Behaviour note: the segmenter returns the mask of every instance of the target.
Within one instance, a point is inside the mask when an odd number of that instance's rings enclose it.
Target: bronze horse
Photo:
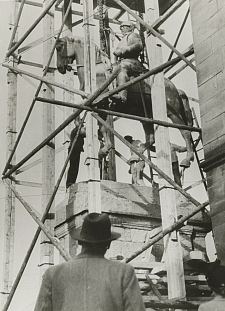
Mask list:
[[[73,61],[76,60],[77,73],[80,85],[80,90],[85,90],[84,80],[84,40],[80,37],[65,37],[58,40],[56,47],[57,53],[57,69],[61,74],[65,74],[67,70],[71,70]],[[192,114],[190,108],[188,98],[184,92],[176,89],[175,85],[169,80],[165,78],[165,88],[167,108],[167,114],[173,123],[192,126],[193,122]],[[152,118],[151,97],[151,86],[144,80],[132,86],[128,89],[128,96],[127,103],[123,105],[118,104],[114,110],[135,115]],[[102,52],[96,47],[96,80],[97,88],[106,80],[106,70],[108,70]],[[191,133],[189,130],[179,129],[185,141],[187,149],[187,154],[185,159],[180,164],[180,166],[189,167],[194,158],[191,137]],[[143,127],[146,135],[146,143],[149,148],[154,144],[154,129],[151,123],[142,122]],[[106,130],[102,126],[101,131],[105,140],[104,153],[111,148],[111,142]],[[143,95],[144,100],[143,102],[141,94]],[[145,108],[144,103],[148,103]]]

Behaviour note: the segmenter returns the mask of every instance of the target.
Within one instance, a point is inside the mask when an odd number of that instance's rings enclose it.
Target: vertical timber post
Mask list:
[[[100,181],[100,176],[98,160],[98,146],[99,144],[97,134],[97,122],[91,115],[91,113],[88,113],[87,118],[86,134],[87,148],[87,158],[86,163],[88,167],[88,202],[89,212],[96,212],[101,213],[101,204]],[[95,58],[95,51],[94,28],[95,26],[93,18],[93,1],[84,0],[83,4],[84,36],[84,57],[85,61],[84,65],[85,75],[85,92],[89,93],[93,93],[96,89],[96,81]]]
[[[44,211],[48,203],[54,188],[55,178],[55,148],[54,141],[50,141],[42,150],[42,210]],[[43,64],[44,69],[48,61],[54,42],[54,6],[43,19]],[[41,271],[42,275],[49,266],[54,264],[54,248],[47,237],[42,232],[41,237],[41,257],[40,261]],[[43,137],[43,141],[54,130],[55,120],[54,106],[43,103],[42,129]],[[54,201],[45,223],[49,230],[53,233],[54,227]],[[45,84],[42,85],[42,90],[44,97],[54,99],[54,91],[53,87]],[[51,81],[54,81],[54,72],[50,68],[45,77]],[[50,0],[43,0],[43,10],[49,4]],[[51,62],[50,67],[54,67],[54,56]]]
[[[13,276],[13,267],[14,245],[15,223],[15,196],[9,187],[7,185],[6,190],[5,212],[4,243],[4,248],[3,271],[3,291],[2,306],[4,306],[9,292],[10,292],[12,286]],[[8,159],[10,155],[15,144],[16,136],[16,123],[17,101],[17,73],[13,72],[9,70],[7,74],[8,92],[8,100],[7,123],[7,128],[6,137],[7,147],[6,158]],[[19,3],[15,0],[14,0],[12,4],[13,5],[11,19],[9,23],[13,29],[18,11],[18,7]],[[12,64],[13,67],[17,67],[17,63],[14,61],[14,57],[10,56],[9,60]],[[18,39],[18,31],[16,31],[13,43],[15,43]],[[11,162],[12,166],[16,162],[16,158],[15,153]]]
[[[67,16],[63,29],[63,36],[72,36],[72,8],[70,8],[70,10]],[[64,130],[64,162],[65,162],[68,155],[68,143],[67,143],[70,139],[70,135],[72,128],[72,124],[69,124]],[[68,86],[70,87],[74,87],[74,72],[72,71],[67,71],[65,75],[63,75],[63,84]],[[74,101],[74,93],[64,90],[63,91],[63,101],[73,103]],[[63,110],[64,120],[68,118],[71,113],[72,113],[73,109],[69,107],[63,107]],[[61,243],[64,248],[70,250],[69,243],[70,245],[70,237],[66,240],[67,239],[62,239]],[[63,5],[62,18],[62,20],[64,16],[68,7],[70,1],[68,0],[64,0]],[[64,258],[60,255],[60,261],[64,263]],[[66,170],[65,176],[65,180],[66,180],[68,171],[68,167]],[[69,245],[65,245],[66,242]],[[69,191],[69,189],[67,190],[65,191]]]
[[[169,299],[181,297],[185,297],[185,289],[183,263],[179,236],[179,232],[173,232],[164,238],[164,248],[167,271],[168,287],[168,297]],[[162,223],[163,230],[164,229],[172,225],[177,219],[176,202],[174,189],[159,175],[159,189]],[[172,171],[169,135],[169,129],[162,126],[155,126],[155,139],[157,162],[159,168],[172,178]],[[166,99],[163,73],[158,73],[151,78],[151,90],[153,113],[153,118],[158,120],[167,121]],[[161,44],[152,34],[147,39],[146,43],[149,61],[149,68],[150,70],[162,63],[162,57]],[[146,22],[151,25],[159,16],[158,0],[145,0]]]
[[[63,29],[63,36],[72,36],[72,9],[70,9],[69,13],[65,22]],[[68,86],[70,87],[74,87],[74,75],[73,71],[67,71],[65,75],[63,75],[63,84]],[[75,102],[74,101],[74,93],[64,90],[63,91],[63,101],[71,103]],[[64,142],[67,142],[70,138],[70,134],[72,127],[70,123],[65,129],[64,132]],[[64,114],[64,120],[67,119],[72,112],[73,109],[69,107],[65,107],[63,108]],[[63,8],[62,17],[64,17],[64,15],[67,9],[69,4],[69,0],[64,0],[63,4]],[[68,145],[69,144],[65,143],[64,157],[64,161],[67,157],[68,153]]]

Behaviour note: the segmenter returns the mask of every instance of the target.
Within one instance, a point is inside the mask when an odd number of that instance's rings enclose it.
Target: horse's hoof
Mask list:
[[[185,159],[181,161],[180,166],[185,168],[189,168],[191,164],[191,162],[189,160]]]
[[[107,146],[109,147],[104,147],[100,149],[98,155],[99,159],[101,159],[105,157],[109,154],[109,152],[112,147],[113,146]]]
[[[102,159],[107,156],[109,152],[107,152],[101,149],[100,151],[99,149],[98,155],[99,159]]]

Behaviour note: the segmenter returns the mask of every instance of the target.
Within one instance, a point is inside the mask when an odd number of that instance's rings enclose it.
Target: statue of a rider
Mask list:
[[[119,86],[129,81],[131,77],[138,76],[143,70],[143,66],[138,59],[141,51],[143,51],[143,46],[142,41],[140,35],[134,32],[135,26],[131,21],[125,21],[121,23],[120,27],[122,35],[122,38],[114,52],[116,64],[120,64],[121,70],[117,78],[117,85]],[[127,90],[123,90],[116,94],[110,97],[115,100],[120,100],[124,104],[127,100]]]

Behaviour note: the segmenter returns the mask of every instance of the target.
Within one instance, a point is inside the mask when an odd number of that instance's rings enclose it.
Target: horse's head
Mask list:
[[[71,71],[72,67],[70,66],[73,62],[75,58],[75,54],[70,41],[71,41],[69,37],[66,37],[59,39],[56,45],[57,57],[57,67],[58,71],[62,74],[66,74],[66,70]]]

